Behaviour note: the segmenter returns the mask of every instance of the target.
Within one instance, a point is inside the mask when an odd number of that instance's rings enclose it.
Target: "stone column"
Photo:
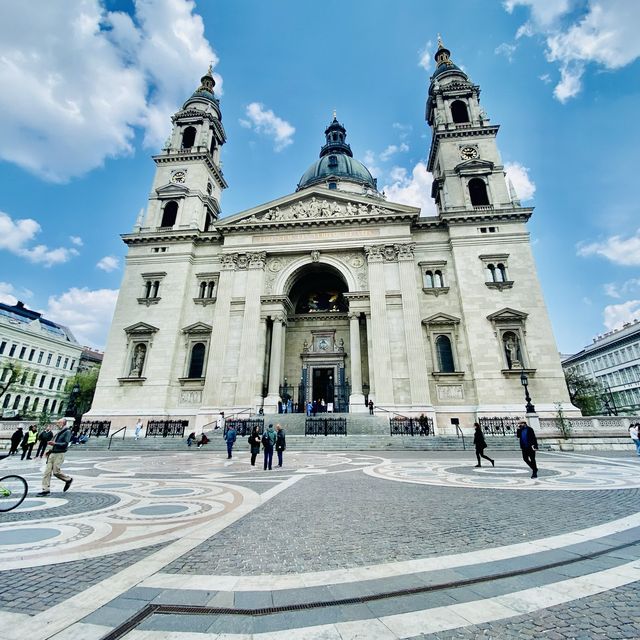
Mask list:
[[[391,405],[394,401],[390,350],[388,336],[388,323],[386,303],[386,291],[384,274],[385,246],[374,246],[365,248],[368,262],[368,276],[370,288],[371,321],[373,353],[373,360],[369,364],[374,373],[376,388],[374,399],[374,403],[380,405]]]
[[[411,403],[414,410],[433,410],[430,400],[426,362],[426,356],[419,306],[413,244],[402,244],[395,247],[398,252],[399,274],[401,288],[404,323],[405,340],[410,379]]]
[[[284,315],[277,315],[273,320],[273,326],[269,372],[268,391],[268,395],[265,401],[265,412],[274,413],[277,411],[277,404],[280,399],[279,393],[279,389],[282,365],[282,348],[284,337]]]
[[[266,349],[267,327],[267,321],[266,317],[261,317],[260,320],[258,346],[258,373],[256,379],[256,384],[254,389],[255,403],[257,406],[262,405],[264,400],[263,396],[263,392],[266,362]]]
[[[239,360],[238,373],[238,381],[236,395],[236,405],[240,405],[242,409],[250,407],[255,410],[255,395],[256,379],[260,374],[262,362],[258,347],[262,283],[266,256],[265,252],[247,253],[247,272],[245,302]]]
[[[370,311],[365,312],[367,347],[367,353],[369,377],[369,393],[370,397],[373,397],[375,393],[375,375],[373,365],[374,356],[373,355],[373,347],[371,338],[372,334],[371,317]]]
[[[350,327],[350,351],[351,377],[351,394],[349,400],[350,407],[349,411],[353,413],[363,412],[367,409],[364,406],[364,397],[362,391],[362,370],[360,340],[360,332],[359,313],[353,312],[349,313]]]

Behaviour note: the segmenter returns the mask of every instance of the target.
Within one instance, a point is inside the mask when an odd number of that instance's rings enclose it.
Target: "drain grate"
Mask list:
[[[636,540],[581,556],[524,569],[517,569],[489,575],[427,585],[356,597],[252,609],[227,608],[192,605],[148,604],[133,616],[104,636],[99,640],[118,640],[134,629],[147,618],[153,615],[173,614],[188,615],[227,615],[256,617],[296,611],[365,603],[380,600],[452,589],[486,582],[530,574],[596,558],[609,553],[638,545]]]

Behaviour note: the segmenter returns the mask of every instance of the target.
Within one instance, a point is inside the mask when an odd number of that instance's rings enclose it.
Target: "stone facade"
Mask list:
[[[146,216],[141,216],[132,233],[123,237],[130,250],[91,414],[119,424],[132,424],[137,416],[186,418],[198,429],[216,420],[220,412],[276,411],[289,397],[300,410],[306,401],[323,399],[337,411],[365,411],[368,398],[382,409],[404,415],[426,414],[434,418],[438,431],[447,432],[455,419],[468,426],[481,415],[523,415],[525,402],[519,375],[525,370],[539,414],[555,415],[557,403],[572,411],[533,259],[526,224],[533,210],[522,207],[507,180],[495,141],[497,129],[478,105],[479,88],[449,60],[448,51],[440,44],[427,105],[427,120],[433,131],[428,167],[434,176],[435,217],[422,217],[418,208],[387,201],[361,163],[351,160],[333,166],[355,166],[353,175],[331,171],[333,156],[352,156],[344,127],[335,120],[328,126],[320,164],[312,165],[313,183],[300,182],[295,193],[224,219],[218,219],[219,192],[226,186],[219,167],[219,146],[225,142],[217,99],[200,88],[174,117],[174,131],[163,152],[153,158],[158,166]]]

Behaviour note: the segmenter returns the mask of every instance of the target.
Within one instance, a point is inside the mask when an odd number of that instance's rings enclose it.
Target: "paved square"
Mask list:
[[[284,468],[269,472],[249,465],[249,455],[240,449],[230,462],[220,451],[114,453],[76,450],[69,453],[64,468],[75,480],[71,491],[62,494],[62,483],[54,484],[50,498],[36,498],[41,474],[38,462],[6,459],[2,471],[20,473],[28,479],[31,493],[19,509],[0,516],[0,637],[4,640],[91,640],[123,638],[130,640],[352,639],[443,638],[639,638],[640,626],[636,595],[640,577],[640,465],[631,453],[595,452],[591,454],[539,453],[540,477],[534,481],[516,452],[498,452],[496,467],[476,468],[472,452],[286,452]]]

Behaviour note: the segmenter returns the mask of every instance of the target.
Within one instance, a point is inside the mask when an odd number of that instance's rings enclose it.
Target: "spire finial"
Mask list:
[[[207,72],[207,75],[212,76],[213,72],[213,62],[212,60],[209,64]]]
[[[337,112],[335,108],[333,110],[333,120],[337,120]]]
[[[437,37],[438,48],[444,48],[444,46],[440,32],[439,34],[438,32]]]

